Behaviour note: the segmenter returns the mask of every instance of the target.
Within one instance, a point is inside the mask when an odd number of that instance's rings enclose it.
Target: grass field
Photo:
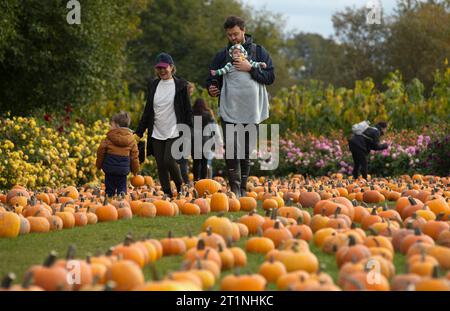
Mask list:
[[[200,233],[202,224],[208,218],[214,214],[197,216],[159,217],[149,219],[137,218],[109,223],[101,223],[85,227],[81,227],[44,234],[30,234],[13,239],[0,239],[0,276],[4,275],[9,272],[14,272],[20,281],[27,269],[34,264],[41,264],[51,250],[55,250],[61,258],[65,256],[68,246],[72,244],[76,246],[78,258],[83,258],[89,254],[104,253],[112,246],[122,242],[125,236],[131,232],[135,238],[141,238],[150,233],[152,237],[160,239],[166,236],[170,229],[175,236],[185,236],[191,231],[194,235]],[[334,255],[325,254],[311,243],[310,247],[312,252],[316,255],[320,263],[321,270],[328,273],[337,281],[338,271]],[[156,262],[156,269],[162,277],[171,271],[177,270],[181,267],[182,259],[180,255],[170,257],[164,257]],[[240,272],[257,272],[260,266],[264,261],[264,256],[257,254],[248,254],[248,265]],[[397,273],[405,273],[405,256],[396,252],[394,262]],[[152,273],[150,268],[146,267],[144,271],[146,280],[152,280]],[[227,215],[235,220],[246,213],[231,213]],[[245,243],[247,239],[241,239],[236,245],[245,249]],[[269,289],[275,289],[274,285],[269,285]],[[216,282],[216,289],[218,289],[219,282]],[[223,276],[231,272],[224,272]]]

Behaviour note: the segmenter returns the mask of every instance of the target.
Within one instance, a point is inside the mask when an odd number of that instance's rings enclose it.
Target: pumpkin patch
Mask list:
[[[446,213],[449,181],[444,178],[416,179],[425,186],[428,180],[433,180],[433,192],[414,192],[406,186],[410,179],[381,179],[367,184],[338,177],[307,180],[298,175],[289,180],[252,178],[247,196],[238,199],[216,180],[202,180],[173,199],[163,196],[156,181],[149,182],[136,177],[131,183],[130,193],[116,198],[106,198],[102,188],[69,188],[32,192],[22,187],[11,189],[0,204],[0,237],[19,240],[37,234],[43,238],[59,233],[68,234],[116,226],[130,228],[121,243],[110,245],[106,254],[74,259],[74,255],[57,261],[57,254],[52,252],[41,266],[38,261],[31,264],[24,282],[29,288],[48,290],[102,290],[110,287],[114,290],[197,290],[214,288],[225,290],[264,290],[268,289],[293,290],[404,290],[445,289],[449,280],[441,276],[449,273],[450,231]],[[80,263],[86,282],[72,287],[64,281],[71,268],[66,264],[71,260]],[[154,223],[165,223],[165,226],[154,228],[165,232],[155,235],[135,235],[134,222],[150,229]],[[180,270],[160,272],[156,266],[161,261],[179,261]],[[24,285],[15,284],[11,274],[6,274],[3,284],[4,289],[15,290],[22,289]],[[380,271],[380,283],[374,285],[366,280],[376,266]],[[405,258],[408,267],[401,273],[393,260],[399,256]],[[185,222],[197,224],[186,231],[181,231]],[[241,267],[254,274],[240,274]],[[402,195],[391,195],[387,187]],[[152,282],[144,271],[151,271]],[[293,183],[298,190],[290,189]],[[322,267],[324,259],[328,266]]]

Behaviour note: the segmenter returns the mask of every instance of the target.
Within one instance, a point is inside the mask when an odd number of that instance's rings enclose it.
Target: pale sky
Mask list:
[[[282,13],[287,20],[287,31],[298,31],[318,33],[327,38],[334,33],[331,17],[337,11],[341,11],[348,7],[354,7],[358,8],[365,7],[369,0],[241,0],[246,4],[252,5],[256,9],[264,7],[268,10],[275,13]],[[396,0],[380,0],[385,14],[391,14],[396,6]]]

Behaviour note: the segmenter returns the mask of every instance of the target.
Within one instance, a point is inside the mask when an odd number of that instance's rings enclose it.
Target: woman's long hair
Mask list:
[[[202,116],[201,115],[206,112],[210,113],[213,118],[214,118],[214,114],[211,108],[209,108],[207,103],[206,102],[203,98],[199,98],[195,100],[193,107],[193,114],[198,116],[198,115]]]

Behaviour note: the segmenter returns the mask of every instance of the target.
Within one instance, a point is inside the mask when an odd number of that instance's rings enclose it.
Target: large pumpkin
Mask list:
[[[211,179],[204,179],[197,181],[194,186],[199,195],[199,196],[203,196],[206,192],[210,194],[213,194],[217,192],[221,189],[221,185],[216,181]]]
[[[144,278],[143,272],[135,262],[128,260],[122,260],[112,264],[106,275],[106,279],[110,281],[114,281],[116,285],[114,290],[120,291],[124,291],[131,290],[139,286],[143,285],[145,281]]]
[[[33,277],[34,284],[48,291],[65,290],[69,290],[70,286],[68,282],[67,273],[67,269],[54,265],[56,260],[56,252],[51,252],[49,256],[46,260],[42,266],[33,266],[29,269],[28,273],[32,273]]]
[[[212,232],[216,233],[220,235],[226,240],[230,238],[232,238],[233,226],[231,222],[228,218],[219,216],[212,216],[207,219],[204,223],[202,227],[203,231],[207,231],[208,227],[210,227]]]
[[[156,215],[159,216],[174,216],[175,214],[175,209],[174,205],[170,202],[166,200],[160,199],[162,200],[156,200],[152,203],[155,205],[156,209]]]
[[[113,205],[109,204],[105,201],[103,205],[99,207],[95,210],[95,214],[97,215],[98,219],[98,221],[102,222],[115,221],[118,219],[118,214],[117,209]]]
[[[132,177],[130,181],[133,187],[141,187],[145,185],[145,178],[143,176],[139,175],[136,175]]]
[[[229,201],[227,196],[225,193],[217,192],[219,193],[214,193],[211,198],[211,204],[210,202],[211,211],[214,212],[228,212],[229,208]]]
[[[315,204],[321,200],[321,199],[320,195],[316,192],[313,192],[312,189],[307,190],[309,191],[301,191],[300,197],[299,198],[299,202],[302,206],[303,207],[307,208],[311,208],[315,206]]]
[[[257,202],[255,198],[246,196],[248,197],[243,197],[239,198],[240,203],[241,207],[241,210],[250,212],[257,209]]]
[[[21,224],[20,217],[16,214],[11,212],[1,212],[0,215],[0,237],[15,237],[19,235]]]

